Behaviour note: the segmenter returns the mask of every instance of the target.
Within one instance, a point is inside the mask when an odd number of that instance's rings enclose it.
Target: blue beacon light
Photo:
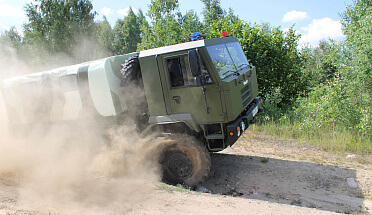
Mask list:
[[[201,36],[199,32],[194,32],[196,33],[191,33],[191,41],[195,41],[199,39]]]

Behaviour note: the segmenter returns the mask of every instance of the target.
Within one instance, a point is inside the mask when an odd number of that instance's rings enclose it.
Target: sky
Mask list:
[[[346,38],[342,33],[340,19],[341,21],[340,13],[344,12],[347,6],[352,4],[353,0],[259,0],[220,0],[221,7],[227,11],[231,7],[235,14],[248,23],[268,23],[274,27],[280,27],[284,31],[293,25],[297,33],[301,34],[300,44],[318,45],[319,40],[331,38],[338,41]],[[136,13],[140,8],[146,14],[151,0],[92,0],[94,10],[98,13],[97,20],[101,20],[104,14],[113,27],[118,18],[124,18],[127,14],[130,6]],[[22,25],[28,22],[27,18],[24,11],[24,6],[33,0],[0,0],[0,32],[7,30],[14,25],[20,33],[22,30]],[[199,0],[179,0],[180,8],[183,14],[190,10],[194,10],[198,14],[200,19],[202,18],[203,3]]]

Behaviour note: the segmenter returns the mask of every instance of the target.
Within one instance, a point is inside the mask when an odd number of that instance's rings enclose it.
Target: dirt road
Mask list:
[[[299,146],[293,143],[276,139],[268,136],[258,135],[248,131],[242,139],[233,147],[212,155],[212,166],[210,177],[201,185],[200,189],[208,189],[210,193],[197,192],[163,184],[143,177],[139,178],[134,177],[86,177],[78,183],[75,181],[67,186],[58,185],[53,192],[41,192],[43,186],[34,181],[30,187],[25,181],[22,174],[8,173],[3,172],[0,176],[0,214],[323,214],[344,213],[369,214],[372,208],[372,160],[371,155],[363,155],[341,154],[326,152],[306,146]],[[346,181],[353,178],[357,183],[358,188],[351,188]]]
[[[212,161],[213,168],[209,180],[202,184],[213,193],[237,196],[246,199],[256,199],[290,205],[295,205],[327,211],[342,213],[358,213],[367,212],[366,208],[371,209],[372,177],[371,156],[360,159],[355,155],[350,156],[324,152],[317,150],[298,146],[278,140],[269,140],[258,142],[246,138],[233,147],[213,156]],[[358,188],[350,188],[347,182],[347,178],[357,180]],[[357,160],[364,163],[360,164]]]

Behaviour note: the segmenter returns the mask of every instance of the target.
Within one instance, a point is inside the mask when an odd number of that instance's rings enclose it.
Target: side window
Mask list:
[[[201,72],[202,74],[205,78],[205,84],[212,84],[213,82],[208,71],[206,64],[202,56],[200,56],[201,64]]]
[[[184,57],[183,56],[181,57],[176,57],[167,59],[167,66],[170,80],[171,84],[171,87],[181,87],[185,86],[184,74],[186,71],[186,66]]]
[[[175,88],[187,86],[196,86],[196,82],[195,78],[192,74],[190,68],[188,58],[188,54],[169,58],[166,59],[166,63],[169,75],[170,80],[170,84],[172,88]],[[205,83],[207,84],[211,84],[212,82],[205,63],[203,59],[201,59],[202,63],[201,64],[201,69],[203,74],[206,78]]]

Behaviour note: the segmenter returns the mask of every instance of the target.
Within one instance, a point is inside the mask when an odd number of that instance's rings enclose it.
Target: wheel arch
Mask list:
[[[154,128],[165,127],[170,125],[174,126],[175,125],[180,125],[184,127],[187,134],[188,133],[200,133],[202,130],[195,120],[192,116],[191,114],[172,114],[174,115],[156,116],[150,116],[149,119],[149,125],[145,128],[141,134],[143,136],[144,136],[150,131]]]
[[[211,166],[211,161],[210,156],[207,150],[199,140],[192,136],[184,134],[174,134],[167,137],[156,147],[157,151],[155,157],[161,166],[163,181],[172,184],[182,184],[192,188],[206,179],[209,174]]]

